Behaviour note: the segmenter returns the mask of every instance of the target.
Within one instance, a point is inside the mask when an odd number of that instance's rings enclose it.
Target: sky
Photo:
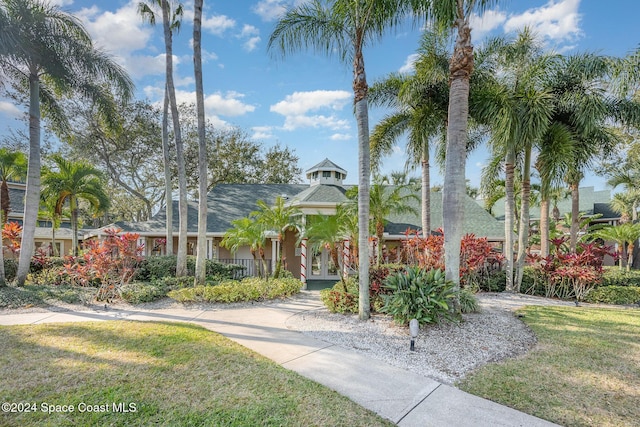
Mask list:
[[[327,157],[347,171],[346,183],[357,184],[357,130],[352,108],[351,65],[340,62],[339,58],[322,56],[306,50],[282,58],[267,51],[269,37],[280,14],[287,8],[304,0],[205,0],[203,22],[203,59],[206,117],[219,127],[238,126],[267,148],[279,144],[294,150],[303,172]],[[623,56],[640,46],[640,27],[636,24],[640,13],[640,1],[634,0],[502,0],[500,6],[472,18],[473,45],[480,46],[486,37],[513,34],[525,26],[533,28],[548,48],[566,54],[589,51],[609,55]],[[164,81],[164,44],[161,25],[153,27],[143,22],[137,13],[138,0],[52,0],[63,9],[79,17],[99,47],[108,52],[130,73],[136,85],[136,97],[161,105]],[[375,46],[367,47],[364,52],[367,79],[370,84],[392,72],[411,72],[421,28],[409,24],[389,33]],[[192,49],[193,0],[184,0],[185,14],[181,29],[174,39],[175,82],[178,101],[195,102]],[[18,119],[25,109],[0,98],[0,138],[12,128],[26,130],[26,123]],[[486,148],[480,148],[469,155],[466,174],[472,185],[479,186],[481,169],[489,157]],[[384,161],[382,173],[401,170],[405,164],[404,145],[402,139],[391,156]],[[369,122],[371,129],[384,115],[385,111],[371,108]],[[605,189],[604,179],[590,175],[582,183]],[[432,170],[432,184],[442,183],[442,174],[435,165]]]

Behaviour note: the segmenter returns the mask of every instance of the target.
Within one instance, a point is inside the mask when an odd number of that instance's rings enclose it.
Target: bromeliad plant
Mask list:
[[[455,296],[454,283],[446,280],[444,272],[437,269],[425,270],[419,267],[408,267],[404,270],[387,277],[384,286],[392,292],[390,295],[383,295],[385,304],[381,311],[392,315],[397,324],[408,324],[411,319],[416,318],[420,324],[437,323],[443,320],[457,320],[451,309]]]

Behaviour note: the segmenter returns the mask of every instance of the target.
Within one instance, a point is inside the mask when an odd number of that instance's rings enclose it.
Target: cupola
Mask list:
[[[306,175],[310,182],[311,187],[318,184],[329,185],[343,186],[343,181],[346,177],[347,173],[345,170],[334,163],[327,158],[324,159],[324,160],[306,171]]]

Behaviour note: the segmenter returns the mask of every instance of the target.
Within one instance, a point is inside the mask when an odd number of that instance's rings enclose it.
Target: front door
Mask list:
[[[329,251],[325,248],[312,249],[312,255],[309,260],[310,264],[307,269],[311,272],[310,279],[321,280],[339,279],[339,266],[336,266],[331,259]]]

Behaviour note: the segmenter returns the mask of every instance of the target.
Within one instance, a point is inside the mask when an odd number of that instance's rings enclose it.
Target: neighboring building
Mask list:
[[[261,200],[272,205],[278,196],[283,197],[289,205],[298,207],[305,216],[323,214],[334,214],[338,205],[347,201],[345,193],[349,186],[342,184],[348,172],[326,158],[306,172],[310,184],[218,184],[207,196],[209,211],[207,219],[207,258],[241,264],[251,269],[254,263],[248,248],[241,248],[234,254],[219,245],[226,231],[232,228],[231,221],[247,216],[257,209],[256,201]],[[338,270],[331,262],[326,250],[311,251],[308,242],[296,243],[299,239],[298,230],[286,232],[284,252],[285,266],[294,276],[303,280],[338,280]],[[94,231],[85,237],[102,236],[107,228],[118,228],[125,232],[131,232],[140,234],[140,243],[145,244],[146,255],[163,254],[166,217],[163,209],[149,221],[137,223],[129,222],[118,222]],[[465,202],[465,214],[464,233],[472,233],[479,237],[486,237],[497,245],[501,245],[504,240],[504,226],[469,197]],[[421,223],[419,215],[392,216],[384,229],[387,247],[398,246],[408,228],[420,229]],[[188,205],[188,254],[195,254],[197,238],[197,201],[190,201]],[[433,192],[431,199],[432,225],[434,231],[442,226],[442,197]],[[272,263],[275,259],[277,240],[275,234],[267,242],[265,250]],[[178,221],[178,203],[174,200],[174,249],[177,245]],[[416,212],[420,212],[419,202],[415,201]]]

